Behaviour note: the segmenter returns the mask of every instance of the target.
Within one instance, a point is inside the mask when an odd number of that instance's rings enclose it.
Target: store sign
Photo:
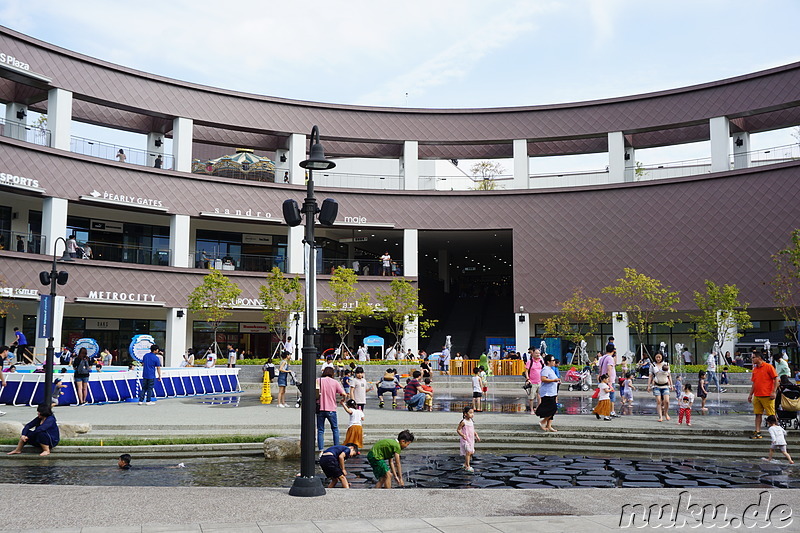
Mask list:
[[[246,234],[242,234],[242,244],[251,244],[272,245],[272,235]]]
[[[237,299],[234,305],[238,307],[263,307],[263,302],[261,299],[253,298],[237,298]]]
[[[94,219],[90,221],[90,228],[91,230],[108,232],[113,233],[123,233],[123,223],[114,221],[94,220]]]
[[[0,297],[11,298],[34,299],[39,298],[39,293],[38,289],[19,288],[7,287],[2,287],[0,290]]]
[[[30,64],[26,63],[11,55],[4,52],[0,52],[0,63],[8,65],[21,70],[30,71]]]
[[[140,302],[155,302],[155,294],[136,293],[128,292],[96,291],[90,291],[88,295],[88,299],[121,301]]]
[[[163,208],[164,206],[162,200],[139,196],[138,196],[136,191],[127,191],[121,194],[118,192],[111,192],[105,191],[101,192],[94,190],[88,195],[93,199],[101,200],[109,202],[147,207],[154,207]]]
[[[7,172],[0,172],[0,184],[36,190],[41,189],[38,180],[17,175]]]
[[[270,212],[248,209],[235,209],[214,207],[212,211],[201,212],[200,215],[205,216],[220,216],[231,217],[250,218],[274,220]]]
[[[87,318],[85,322],[85,330],[102,330],[119,331],[119,319],[89,319]]]
[[[239,323],[239,329],[240,333],[268,333],[271,331],[268,325],[264,323]]]
[[[359,216],[351,217],[345,216],[343,220],[345,224],[359,224],[363,225],[368,223],[367,218],[363,216]]]

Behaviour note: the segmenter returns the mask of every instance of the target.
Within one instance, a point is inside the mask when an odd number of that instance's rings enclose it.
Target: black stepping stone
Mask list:
[[[553,479],[554,480],[546,480],[545,482],[549,485],[559,488],[566,487],[573,487],[572,483],[568,481],[561,480],[557,480]]]
[[[449,488],[449,485],[445,483],[429,481],[421,481],[416,483],[417,486],[423,488]]]
[[[470,484],[473,487],[486,488],[497,487],[501,487],[506,485],[501,481],[486,479],[481,477],[477,477],[471,481]]]
[[[515,486],[515,488],[520,489],[549,489],[554,488],[548,484],[540,483],[522,483]]]
[[[726,481],[719,479],[712,478],[706,479],[697,479],[698,483],[702,486],[703,485],[722,487],[729,485],[730,483]]]
[[[686,480],[687,478],[686,476],[682,474],[672,473],[655,473],[653,474],[658,475],[664,479],[679,480]]]
[[[438,476],[444,475],[446,472],[445,470],[425,469],[421,470],[417,470],[412,473],[419,475]]]
[[[606,480],[583,480],[579,479],[575,482],[577,486],[587,487],[602,488],[611,488],[616,487],[616,483],[614,481]]]
[[[616,472],[612,470],[588,470],[590,471],[586,471],[584,475],[591,476],[613,476]]]
[[[632,481],[623,481],[621,485],[622,488],[661,488],[664,486],[659,482]]]
[[[584,475],[576,477],[576,481],[593,481],[612,482],[616,483],[616,478],[607,476],[589,476]]]
[[[483,472],[480,474],[484,477],[492,479],[503,479],[510,478],[515,476],[515,472]]]
[[[764,488],[770,488],[773,486],[769,485],[760,483],[744,483],[740,484],[731,484],[727,486],[722,488],[750,489],[757,488],[759,489]]]
[[[579,470],[567,469],[552,469],[543,472],[543,474],[548,475],[568,475],[572,476],[581,474],[583,472]]]
[[[632,475],[627,475],[623,478],[627,482],[651,482],[658,483],[660,487],[661,485],[658,477],[653,475],[637,474]]]
[[[679,488],[688,487],[694,487],[698,486],[698,482],[694,480],[680,479],[664,479],[663,483],[665,487],[681,487]]]
[[[539,482],[538,478],[534,478],[521,476],[516,476],[509,479],[508,482],[513,484],[528,483],[537,483]]]
[[[543,475],[538,477],[539,480],[546,481],[554,480],[555,481],[566,481],[571,482],[572,480],[572,476],[568,476],[546,475],[548,476]]]
[[[538,462],[538,459],[531,457],[514,457],[509,460],[512,462]]]
[[[783,471],[783,467],[781,465],[765,464],[761,464],[763,465],[759,465],[759,467],[762,472],[779,473]]]
[[[540,475],[543,471],[544,470],[523,469],[519,471],[518,475],[532,477],[536,477]]]

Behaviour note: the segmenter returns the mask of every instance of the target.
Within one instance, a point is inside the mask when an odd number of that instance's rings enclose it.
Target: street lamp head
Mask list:
[[[311,147],[308,159],[301,162],[300,167],[311,170],[327,170],[335,167],[336,166],[335,162],[326,159],[324,151],[319,138],[319,130],[318,126],[314,125],[311,132]]]
[[[317,143],[313,144],[310,151],[309,159],[305,160],[300,163],[300,167],[312,170],[327,170],[335,167],[336,166],[335,162],[326,159],[323,147],[318,141]]]
[[[67,250],[65,250],[60,258],[58,258],[58,261],[65,262],[74,262],[74,258],[72,258]]]

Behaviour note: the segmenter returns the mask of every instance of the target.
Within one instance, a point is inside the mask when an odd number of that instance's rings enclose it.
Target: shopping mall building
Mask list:
[[[392,277],[383,275],[377,259],[388,251],[396,265],[393,272],[413,281],[438,328],[428,340],[410,335],[407,348],[435,350],[449,334],[457,348],[475,355],[491,345],[525,347],[542,333],[542,324],[577,287],[597,296],[630,266],[683,292],[680,312],[692,312],[691,291],[701,289],[705,279],[738,285],[755,321],[751,333],[780,332],[785,326],[770,297],[771,254],[789,243],[789,233],[800,224],[800,162],[796,145],[773,154],[751,150],[751,136],[800,124],[800,63],[690,87],[627,97],[555,105],[481,109],[421,109],[365,107],[290,100],[208,87],[146,73],[75,53],[0,27],[0,101],[6,106],[0,141],[0,265],[4,298],[15,304],[0,324],[3,342],[12,340],[15,325],[35,339],[41,271],[50,269],[54,252],[60,257],[67,235],[91,246],[93,258],[60,265],[71,277],[58,291],[64,298],[63,320],[55,342],[91,337],[124,356],[133,334],[151,333],[174,362],[189,347],[202,348],[212,340],[207,324],[187,309],[187,296],[212,266],[222,269],[242,290],[242,297],[217,337],[264,357],[275,343],[261,319],[259,288],[271,267],[303,276],[303,227],[286,227],[281,214],[282,201],[305,197],[305,174],[299,163],[307,157],[307,133],[318,124],[326,154],[338,163],[334,170],[314,173],[318,198],[336,198],[340,207],[336,224],[318,228],[318,286],[324,299],[331,267],[359,262],[361,291],[385,289]],[[458,171],[457,160],[506,159],[509,171],[495,191],[443,185]],[[637,168],[636,150],[704,141],[709,145],[708,158],[691,163]],[[607,168],[594,173],[536,174],[538,157],[607,153]],[[87,139],[74,134],[78,123],[140,134],[141,146],[118,146],[108,139]],[[655,330],[650,344],[683,342],[697,351],[707,349],[689,338],[690,322]],[[615,334],[619,346],[627,342],[625,317],[611,311],[602,334]],[[220,157],[233,158],[240,147],[249,158],[230,172],[214,172]],[[384,329],[378,321],[367,321],[356,328],[352,341]],[[257,175],[248,171],[266,158],[274,167]],[[325,334],[320,347],[331,346],[334,337]],[[36,352],[43,353],[45,339],[36,339]]]

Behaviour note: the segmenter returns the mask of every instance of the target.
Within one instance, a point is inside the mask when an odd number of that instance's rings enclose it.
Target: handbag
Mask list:
[[[596,388],[593,393],[591,397],[593,399],[598,399],[599,397],[600,392],[600,388]]]
[[[524,383],[522,387],[526,392],[530,392],[532,388],[532,384],[531,383],[526,381],[525,384]]]

